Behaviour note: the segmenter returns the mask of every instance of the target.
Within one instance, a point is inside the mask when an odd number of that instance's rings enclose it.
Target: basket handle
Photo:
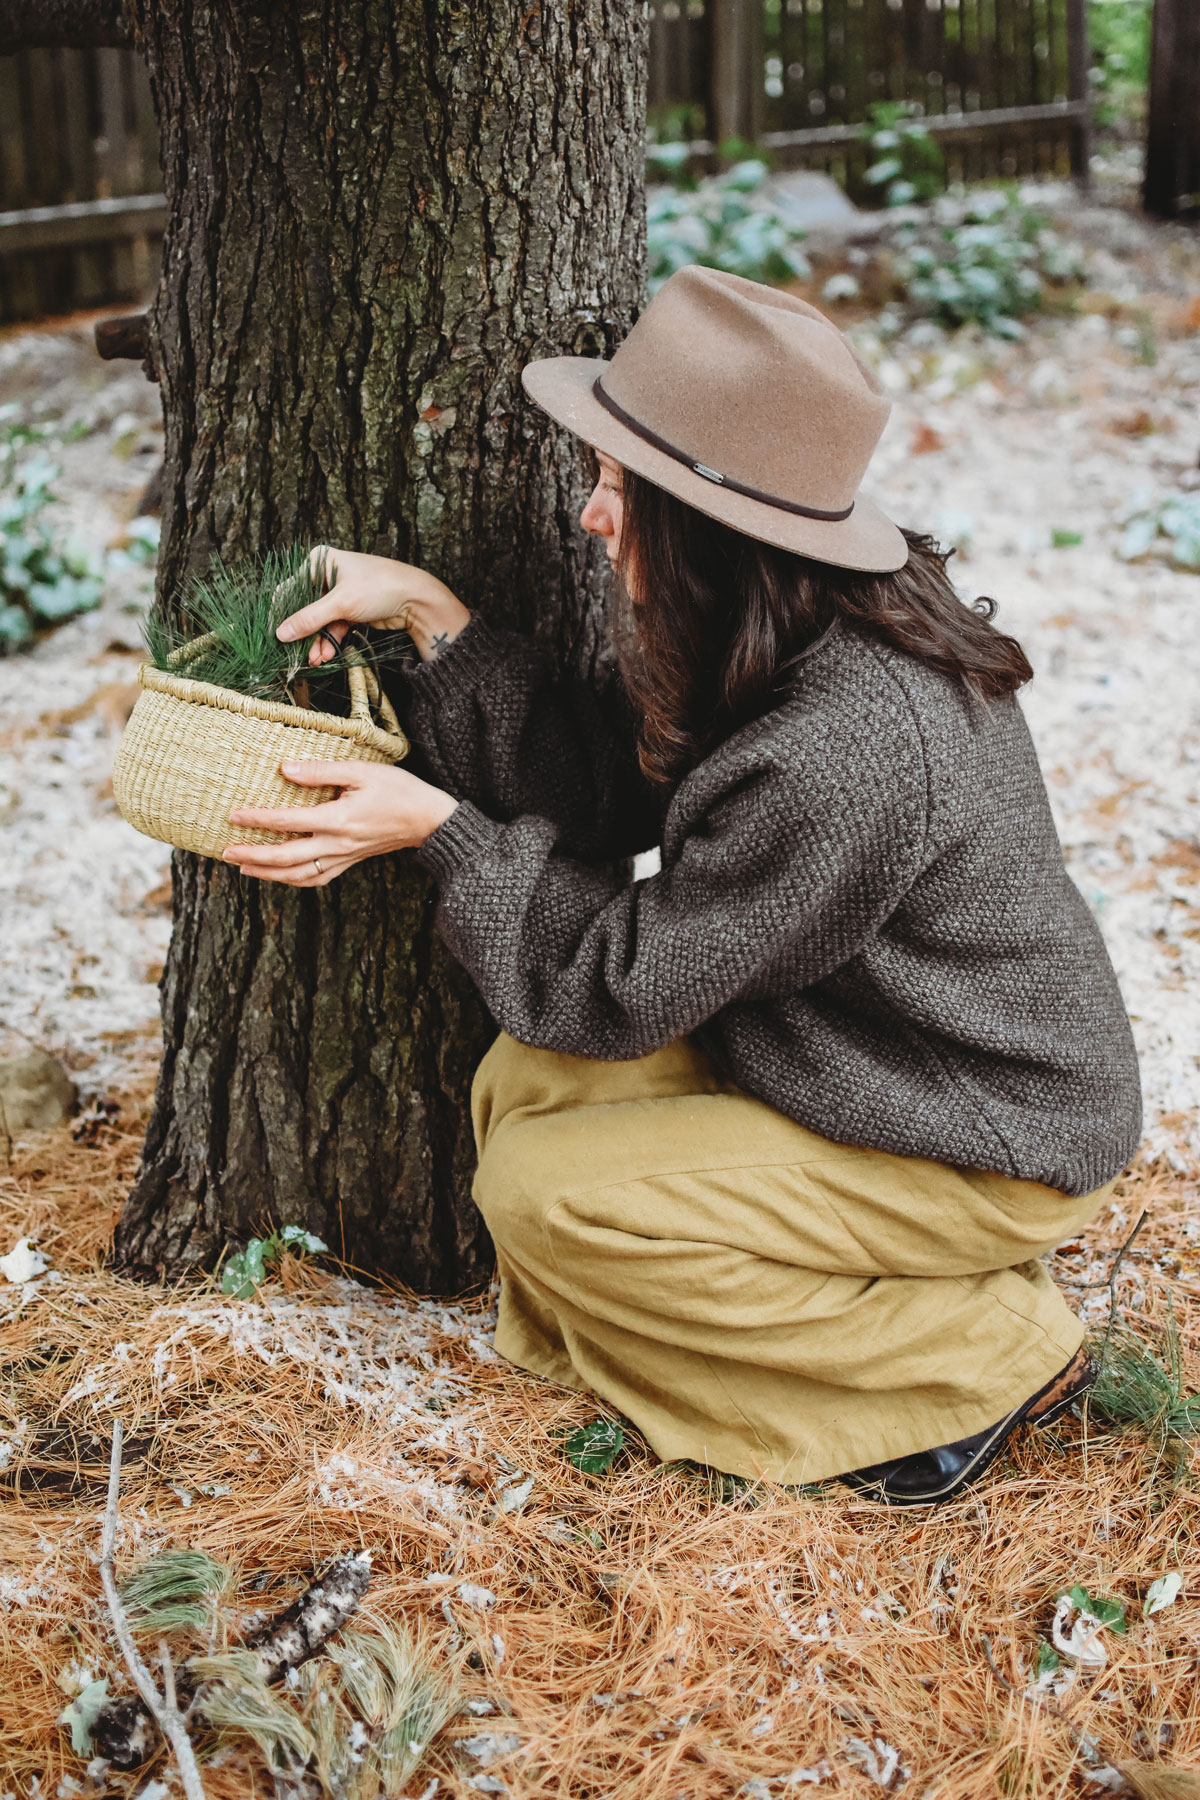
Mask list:
[[[211,632],[192,641],[184,643],[168,654],[166,660],[172,668],[181,669],[220,642],[217,632]]]
[[[383,729],[393,736],[403,736],[398,718],[390,700],[383,691],[375,673],[356,648],[345,651],[345,656],[350,694],[350,712],[353,719],[369,724],[373,723],[372,706],[378,714]]]

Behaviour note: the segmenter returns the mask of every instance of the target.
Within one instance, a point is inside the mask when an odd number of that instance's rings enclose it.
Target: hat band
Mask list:
[[[602,388],[601,378],[597,377],[592,390],[595,397],[613,417],[653,447],[668,455],[703,478],[732,492],[791,514],[826,522],[840,522],[848,518],[854,510],[854,501],[844,509],[833,511],[821,510],[790,501],[742,483],[694,459],[633,417]]]

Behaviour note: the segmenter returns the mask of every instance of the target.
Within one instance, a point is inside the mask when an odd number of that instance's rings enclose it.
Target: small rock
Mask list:
[[[44,1052],[35,1052],[22,1057],[0,1062],[0,1107],[9,1130],[42,1130],[61,1124],[75,1109],[78,1097],[75,1085],[58,1059]]]

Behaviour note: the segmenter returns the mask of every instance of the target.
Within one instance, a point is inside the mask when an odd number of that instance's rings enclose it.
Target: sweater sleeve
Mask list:
[[[527,1045],[616,1061],[640,1056],[694,1030],[731,1002],[815,983],[853,957],[894,910],[919,870],[925,839],[927,789],[919,739],[911,727],[900,742],[863,724],[855,733],[819,732],[810,757],[793,745],[783,756],[767,731],[751,728],[701,765],[680,787],[668,817],[661,873],[636,884],[572,858],[559,828],[546,817],[523,816],[502,824],[466,802],[432,834],[418,854],[440,881],[440,928],[502,1028]]]
[[[634,725],[618,679],[599,695],[584,681],[558,678],[547,659],[528,638],[491,628],[477,613],[442,655],[408,671],[404,678],[408,729],[437,784],[501,822],[533,813],[555,825],[561,849],[582,858],[600,861],[622,859],[659,843],[664,806],[638,767]]]

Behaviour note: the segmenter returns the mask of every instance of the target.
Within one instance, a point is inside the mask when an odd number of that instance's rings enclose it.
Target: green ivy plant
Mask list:
[[[220,1286],[221,1292],[239,1299],[253,1298],[268,1273],[268,1265],[276,1262],[285,1251],[317,1255],[328,1251],[328,1246],[318,1237],[295,1224],[285,1226],[264,1239],[251,1238],[243,1251],[232,1254],[224,1264]]]
[[[1157,505],[1138,509],[1126,520],[1119,553],[1126,562],[1156,557],[1181,570],[1200,573],[1200,491],[1169,496]]]
[[[972,322],[1000,337],[1018,338],[1025,334],[1021,319],[1045,307],[1051,287],[1065,289],[1085,276],[1082,252],[1062,241],[1045,219],[1011,190],[986,188],[963,195],[945,195],[930,208],[927,217],[896,226],[894,276],[902,298],[912,310],[953,327]]]
[[[917,116],[910,102],[877,102],[868,109],[869,119],[867,142],[875,157],[864,173],[863,180],[870,187],[878,190],[885,206],[892,207],[931,200],[945,186],[945,158],[936,140]]]
[[[651,189],[647,202],[647,219],[650,291],[654,292],[677,270],[692,263],[736,273],[753,280],[778,284],[811,276],[811,267],[800,246],[805,233],[762,193],[770,172],[765,160],[747,157],[720,173],[694,181],[686,175],[687,144],[661,144],[650,148],[655,166],[676,178],[675,185]]]
[[[42,432],[11,417],[0,417],[0,656],[30,647],[40,633],[100,604],[101,584],[87,557],[63,547],[45,517],[57,500],[52,486],[62,472],[42,447]]]
[[[617,1420],[596,1418],[588,1424],[563,1435],[563,1447],[565,1456],[580,1472],[597,1475],[606,1473],[623,1451],[625,1444],[623,1429]]]

